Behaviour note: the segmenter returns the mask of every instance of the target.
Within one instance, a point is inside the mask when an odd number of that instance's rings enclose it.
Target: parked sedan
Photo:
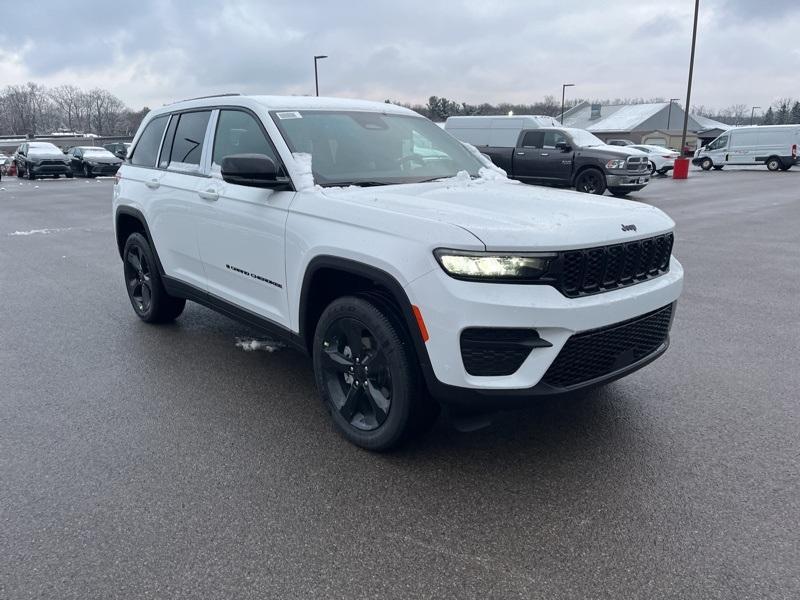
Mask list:
[[[115,142],[106,144],[102,147],[104,148],[116,156],[121,159],[125,159],[131,146],[131,143],[123,142]]]
[[[57,177],[62,174],[68,177],[73,177],[68,158],[53,144],[45,142],[27,142],[20,145],[15,153],[13,160],[16,167],[18,177],[26,176],[31,180],[43,176],[52,176]]]
[[[86,177],[94,177],[100,175],[115,175],[123,161],[107,150],[101,147],[83,146],[71,147],[66,153],[70,161],[73,172],[82,174]]]
[[[650,145],[631,145],[630,148],[639,150],[647,154],[651,167],[651,174],[659,173],[663,175],[674,168],[674,160],[680,156],[678,152],[660,146]]]

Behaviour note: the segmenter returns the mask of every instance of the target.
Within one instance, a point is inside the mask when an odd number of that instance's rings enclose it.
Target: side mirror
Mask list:
[[[572,147],[568,144],[570,143],[565,142],[561,141],[563,142],[557,142],[555,146],[556,148],[562,152],[568,152],[572,150]]]
[[[288,180],[278,180],[277,173],[277,166],[271,158],[262,154],[238,154],[226,156],[222,161],[221,172],[223,180],[232,184],[254,187],[274,189],[288,187]]]

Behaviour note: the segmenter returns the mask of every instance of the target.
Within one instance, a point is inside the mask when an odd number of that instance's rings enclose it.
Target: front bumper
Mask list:
[[[114,175],[119,170],[120,166],[119,164],[104,164],[102,163],[90,164],[86,163],[90,174],[95,175]]]
[[[67,164],[60,165],[52,164],[48,164],[42,165],[32,164],[29,168],[34,175],[53,175],[68,174],[72,172],[70,166]]]
[[[453,279],[438,269],[412,282],[406,289],[412,303],[420,308],[430,337],[425,345],[430,365],[423,365],[428,386],[433,394],[445,402],[459,404],[476,404],[480,398],[492,401],[502,397],[522,399],[542,395],[554,395],[605,382],[626,374],[643,366],[665,351],[668,340],[653,353],[615,372],[562,389],[543,384],[543,378],[570,338],[576,333],[599,329],[634,319],[673,304],[682,292],[683,268],[673,256],[670,263],[670,271],[659,277],[617,290],[578,298],[567,298],[554,288],[546,285],[520,285],[466,282]],[[516,371],[509,375],[481,376],[468,374],[462,359],[461,332],[470,328],[531,328],[552,345],[548,347],[535,347]]]
[[[641,189],[649,183],[650,178],[649,171],[648,173],[628,174],[607,174],[606,178],[607,188],[620,188]]]

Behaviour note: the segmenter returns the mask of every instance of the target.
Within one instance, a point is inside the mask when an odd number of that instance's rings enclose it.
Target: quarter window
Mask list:
[[[218,170],[224,158],[231,155],[240,154],[260,154],[268,156],[280,167],[280,161],[269,141],[264,134],[256,119],[250,113],[240,110],[221,110],[218,119],[212,158],[212,169]],[[279,169],[279,177],[284,175]]]
[[[202,156],[203,144],[210,115],[210,111],[181,113],[176,129],[171,149],[168,169],[195,171],[199,170],[200,161]]]
[[[130,164],[146,167],[154,167],[156,162],[158,151],[167,122],[167,116],[161,116],[155,118],[148,123],[133,151]]]

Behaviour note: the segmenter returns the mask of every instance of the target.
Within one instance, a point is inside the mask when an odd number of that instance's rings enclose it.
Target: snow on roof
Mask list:
[[[399,106],[382,102],[352,99],[309,96],[236,95],[220,95],[186,100],[167,105],[155,110],[156,113],[170,112],[186,108],[192,108],[222,104],[236,106],[246,106],[256,103],[270,110],[345,110],[378,112],[419,116],[412,110]]]
[[[621,107],[611,115],[588,127],[588,131],[630,131],[657,113],[666,106],[662,103],[656,104],[647,104],[627,105]]]
[[[704,130],[719,129],[725,131],[731,128],[731,126],[709,118],[697,115],[690,115],[697,123]]]

